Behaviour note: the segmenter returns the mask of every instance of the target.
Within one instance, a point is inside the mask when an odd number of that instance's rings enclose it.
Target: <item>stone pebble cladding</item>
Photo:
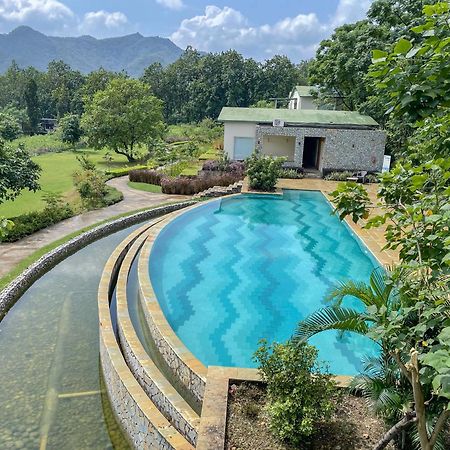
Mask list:
[[[131,266],[143,243],[147,233],[145,232],[137,238],[124,260],[120,269],[116,290],[117,302],[117,315],[119,342],[128,366],[143,389],[158,408],[172,424],[192,445],[196,444],[198,429],[200,418],[189,406],[173,387],[159,370],[144,349],[135,331],[129,315],[126,295],[128,276]],[[158,222],[154,220],[153,225]]]
[[[175,333],[169,324],[160,306],[155,294],[150,280],[148,268],[151,250],[154,242],[162,228],[179,215],[179,212],[171,214],[165,219],[153,227],[150,231],[147,240],[142,249],[138,265],[139,289],[139,295],[147,325],[156,346],[159,352],[175,377],[189,390],[200,403],[202,403],[205,389],[207,370],[206,366],[197,359],[188,349]]]
[[[39,278],[58,263],[67,257],[94,241],[120,230],[141,222],[145,220],[160,216],[191,205],[196,202],[189,201],[176,204],[163,206],[137,213],[96,227],[82,234],[59,246],[43,256],[31,265],[0,292],[0,320],[5,316],[7,312],[27,289]]]
[[[257,149],[262,150],[263,136],[291,136],[295,137],[295,145],[294,162],[302,165],[304,142],[305,137],[316,137],[325,138],[324,147],[322,150],[322,159],[318,170],[363,170],[379,172],[382,168],[386,137],[385,133],[379,130],[361,129],[349,129],[325,128],[257,126],[256,133]]]
[[[133,447],[137,449],[188,450],[193,450],[193,446],[175,429],[161,413],[143,390],[134,377],[127,365],[118,344],[111,319],[109,302],[114,286],[114,282],[123,261],[136,239],[152,225],[145,225],[129,236],[118,246],[106,263],[101,279],[98,294],[101,368],[104,376],[106,389],[115,415],[117,419]]]

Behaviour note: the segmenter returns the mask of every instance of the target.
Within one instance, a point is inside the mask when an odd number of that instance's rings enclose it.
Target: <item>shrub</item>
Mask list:
[[[86,157],[76,157],[81,166],[82,170],[78,171],[73,174],[74,183],[84,206],[88,208],[94,208],[104,206],[104,198],[108,192],[105,176],[96,169],[95,164]]]
[[[161,180],[165,174],[160,171],[151,170],[147,169],[144,170],[140,169],[134,170],[129,170],[129,180],[132,182],[137,182],[150,184],[157,185],[161,185]]]
[[[1,237],[0,241],[5,242],[14,242],[22,238],[32,234],[40,230],[57,223],[74,215],[74,211],[68,203],[63,202],[62,197],[58,194],[49,193],[44,196],[44,200],[46,203],[44,210],[29,213],[16,217],[12,219],[14,226],[6,232],[6,236]]]
[[[368,183],[377,183],[379,182],[380,174],[372,173],[370,173],[365,176],[365,181]]]
[[[284,158],[275,158],[261,155],[255,151],[250,158],[248,158],[246,162],[247,170],[247,174],[249,178],[249,182],[250,188],[263,191],[274,191],[281,167],[284,161]]]
[[[161,182],[162,192],[168,194],[189,195],[193,195],[215,186],[228,186],[241,179],[240,175],[228,173],[206,176],[191,177],[193,178],[180,177],[172,178],[167,177],[162,179]]]
[[[263,380],[267,382],[268,408],[271,430],[282,439],[297,445],[306,437],[311,436],[314,432],[316,424],[329,418],[333,410],[332,398],[336,395],[336,387],[331,375],[320,366],[317,361],[318,350],[304,342],[295,345],[291,340],[283,344],[275,343],[269,346],[264,339],[253,357],[258,364]]]
[[[102,202],[103,206],[109,206],[117,203],[123,200],[123,196],[122,192],[121,192],[115,188],[110,186],[106,186],[106,191],[104,195],[103,200]]]
[[[354,172],[348,171],[336,171],[330,173],[324,177],[325,180],[336,181],[347,181],[347,178],[353,176]]]
[[[128,175],[131,171],[141,169],[147,169],[150,167],[147,165],[137,165],[139,166],[128,167],[124,167],[113,169],[109,169],[105,171],[105,174],[108,179],[110,179],[123,176]]]
[[[303,172],[300,172],[294,169],[283,169],[283,167],[280,171],[279,176],[279,178],[292,179],[300,179],[304,178],[304,176]]]
[[[245,165],[243,162],[235,161],[230,161],[224,162],[224,160],[208,160],[203,163],[202,170],[205,171],[229,172],[244,173],[245,171]]]

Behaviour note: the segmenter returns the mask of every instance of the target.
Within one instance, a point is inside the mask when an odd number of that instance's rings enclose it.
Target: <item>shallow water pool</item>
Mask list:
[[[327,292],[338,282],[350,279],[366,281],[377,264],[371,254],[347,226],[331,214],[331,206],[320,192],[286,190],[283,197],[242,195],[213,201],[184,213],[166,226],[155,241],[150,258],[149,271],[156,295],[171,326],[189,349],[206,365],[254,367],[252,357],[260,338],[281,342],[289,338],[300,320],[324,305]],[[319,358],[329,364],[330,371],[337,374],[352,375],[360,372],[362,356],[376,353],[375,345],[368,338],[347,334],[341,335],[331,331],[313,337],[310,342],[319,348]],[[347,298],[345,304],[355,307],[355,299]]]

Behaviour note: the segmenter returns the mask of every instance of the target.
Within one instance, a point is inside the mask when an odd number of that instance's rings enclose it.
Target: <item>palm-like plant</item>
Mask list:
[[[331,305],[320,309],[309,316],[299,323],[294,335],[294,341],[305,341],[317,333],[328,330],[337,330],[353,332],[367,336],[372,326],[383,323],[388,320],[389,314],[400,307],[400,302],[397,293],[392,284],[388,282],[389,277],[382,268],[377,268],[371,273],[369,284],[362,282],[348,281],[339,283],[329,294],[327,298],[331,303]],[[342,306],[343,301],[346,296],[353,296],[359,301],[361,308],[350,308]]]

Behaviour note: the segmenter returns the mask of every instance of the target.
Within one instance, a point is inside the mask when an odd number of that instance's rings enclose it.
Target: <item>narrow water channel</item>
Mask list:
[[[112,415],[103,389],[99,362],[97,296],[98,283],[105,263],[115,247],[130,233],[140,225],[135,225],[91,244],[63,261],[36,282],[15,305],[0,323],[0,450],[16,449],[63,450],[80,449],[129,449]]]

